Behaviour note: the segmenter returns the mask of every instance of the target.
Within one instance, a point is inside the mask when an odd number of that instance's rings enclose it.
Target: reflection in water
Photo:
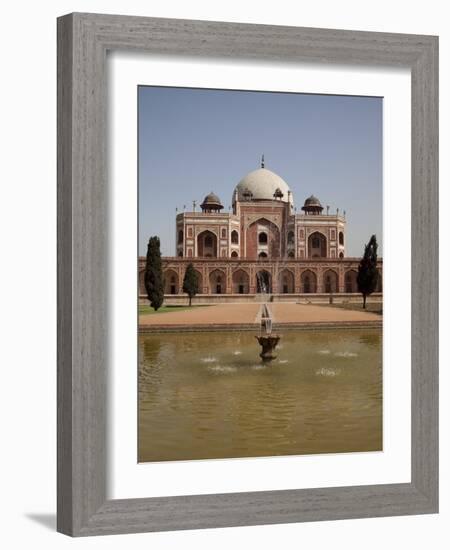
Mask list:
[[[381,330],[317,332],[286,331],[283,335],[283,347],[276,360],[266,365],[259,361],[257,344],[253,333],[198,333],[139,335],[139,462],[153,461],[243,457],[382,450],[382,371]]]

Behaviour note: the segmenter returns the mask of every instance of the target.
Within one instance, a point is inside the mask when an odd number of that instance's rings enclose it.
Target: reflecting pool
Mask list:
[[[301,331],[285,331],[277,348],[277,360],[263,364],[259,357],[260,349],[253,332],[154,334],[139,334],[139,462],[156,461],[373,451],[382,450],[382,330]]]

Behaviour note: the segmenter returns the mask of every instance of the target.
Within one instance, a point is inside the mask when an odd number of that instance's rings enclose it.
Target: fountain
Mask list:
[[[265,303],[262,306],[260,327],[261,331],[260,335],[257,335],[256,338],[261,346],[262,350],[259,356],[265,361],[270,361],[276,358],[274,351],[280,339],[280,336],[272,333],[272,318],[269,309]]]
[[[283,249],[282,242],[280,240],[278,253],[272,255],[269,250],[269,256],[274,264],[272,271],[271,279],[267,279],[263,274],[268,272],[262,271],[257,271],[256,276],[260,299],[263,302],[261,306],[261,311],[260,334],[256,337],[262,348],[260,356],[264,361],[270,361],[276,358],[274,351],[280,339],[280,336],[272,333],[272,318],[270,310],[267,304],[270,300],[270,294],[272,291],[273,281],[273,277],[280,278],[280,259],[282,254],[287,258],[287,251]],[[274,191],[273,198],[276,201],[281,201],[283,197],[282,191],[279,188]],[[287,216],[292,214],[292,207],[290,199],[290,191],[288,191],[287,212]],[[274,214],[275,210],[273,202],[271,208],[271,213]],[[261,168],[264,168],[264,157],[263,155]],[[264,268],[264,264],[260,267]]]

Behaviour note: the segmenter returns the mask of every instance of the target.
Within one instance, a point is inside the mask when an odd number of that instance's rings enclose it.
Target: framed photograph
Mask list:
[[[438,38],[425,36],[72,13],[58,19],[58,531],[77,536],[433,513],[438,512]]]

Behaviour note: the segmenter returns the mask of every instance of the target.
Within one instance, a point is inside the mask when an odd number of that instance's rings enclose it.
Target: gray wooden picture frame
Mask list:
[[[75,13],[58,18],[58,431],[57,530],[73,536],[266,524],[431,513],[438,512],[438,37],[381,33]],[[328,63],[401,66],[410,68],[412,77],[412,318],[412,418],[411,479],[410,483],[116,500],[107,500],[107,455],[106,451],[108,346],[108,189],[106,147],[106,54],[110,49],[164,54]]]

